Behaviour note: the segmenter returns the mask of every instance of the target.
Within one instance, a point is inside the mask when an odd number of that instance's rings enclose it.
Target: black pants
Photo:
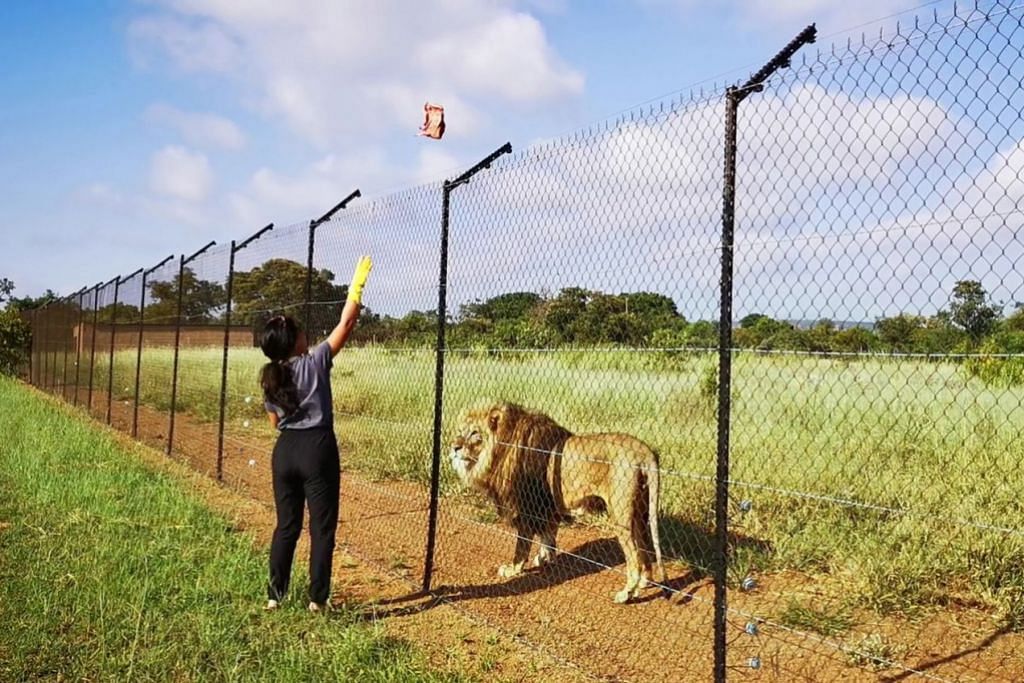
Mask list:
[[[310,579],[310,600],[320,603],[326,602],[330,595],[332,564],[339,510],[340,465],[338,446],[332,427],[300,430],[283,430],[278,437],[272,457],[273,488],[276,502],[277,524],[271,544],[268,595],[270,599],[282,601],[288,589],[295,547],[302,529],[304,503],[309,505],[311,550],[309,563]]]

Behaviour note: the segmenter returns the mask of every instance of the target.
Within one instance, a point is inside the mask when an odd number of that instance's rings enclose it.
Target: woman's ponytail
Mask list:
[[[266,323],[260,345],[263,352],[271,361],[263,366],[260,378],[265,400],[281,409],[286,417],[298,412],[299,404],[297,388],[293,380],[291,369],[286,362],[294,351],[298,337],[298,325],[292,318],[285,316],[275,316]]]
[[[261,372],[261,383],[265,400],[281,409],[286,416],[290,416],[297,412],[299,407],[297,388],[293,381],[291,370],[284,362],[273,361],[264,365]]]

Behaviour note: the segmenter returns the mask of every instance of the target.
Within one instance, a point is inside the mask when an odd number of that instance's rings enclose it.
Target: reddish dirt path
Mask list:
[[[545,652],[547,667],[530,675],[531,680],[572,680],[586,674],[596,679],[632,681],[707,681],[712,677],[712,587],[709,579],[696,578],[684,564],[669,564],[669,584],[676,593],[668,600],[649,590],[636,604],[614,605],[610,597],[622,585],[622,558],[616,542],[596,528],[571,526],[559,534],[559,547],[567,551],[554,564],[510,580],[497,579],[494,568],[510,559],[514,539],[509,528],[481,521],[478,509],[457,499],[441,501],[433,591],[443,602]],[[428,499],[422,486],[405,482],[375,482],[348,470],[343,474],[341,536],[346,550],[394,579],[387,587],[346,583],[346,570],[337,573],[344,592],[373,604],[372,615],[394,622],[423,617],[428,629],[412,627],[407,637],[429,643],[440,625],[438,601],[414,594],[422,575]],[[920,676],[897,668],[873,671],[851,665],[850,656],[823,637],[762,623],[756,637],[743,633],[750,614],[765,612],[758,593],[785,594],[808,583],[802,576],[768,576],[755,593],[729,592],[729,676],[731,680],[784,681],[896,681]],[[872,624],[870,632],[882,634],[897,645],[891,657],[937,681],[1024,681],[1024,637],[998,632],[981,615],[965,612],[937,615],[909,627],[894,620]],[[270,441],[249,433],[227,435],[223,478],[230,488],[261,503],[267,516],[272,506],[269,470]],[[215,472],[216,426],[180,414],[176,419],[174,455],[205,475]],[[140,405],[139,440],[161,448],[166,442],[167,415]],[[131,424],[131,405],[115,402],[113,424],[122,427]],[[553,666],[559,660],[570,662],[579,669]],[[761,661],[758,670],[748,665],[754,657]],[[347,446],[341,424],[343,458]],[[93,395],[105,407],[105,395]]]

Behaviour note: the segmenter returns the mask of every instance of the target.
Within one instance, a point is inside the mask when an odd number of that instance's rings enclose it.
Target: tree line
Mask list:
[[[448,320],[448,346],[480,348],[571,348],[599,346],[645,347],[672,350],[717,348],[719,335],[717,321],[687,320],[670,297],[654,292],[608,293],[571,286],[553,294],[514,292],[463,304]],[[1024,306],[1016,304],[1008,316],[1003,305],[993,302],[979,281],[965,280],[955,283],[946,306],[930,316],[904,313],[866,323],[844,324],[825,319],[809,323],[780,320],[756,311],[741,318],[732,332],[736,348],[764,351],[796,351],[812,353],[889,353],[935,355],[1024,353]],[[282,311],[303,318],[307,273],[305,265],[286,259],[272,259],[250,270],[234,273],[232,321],[257,327],[269,316]],[[412,311],[398,318],[366,309],[353,341],[388,346],[432,346],[436,341],[437,311]],[[180,281],[184,321],[193,324],[222,322],[227,295],[223,283],[200,278],[187,267]],[[336,284],[334,272],[323,268],[311,274],[315,318],[307,323],[317,335],[336,321],[347,294],[347,285]],[[154,324],[176,320],[179,280],[149,282],[144,317]],[[97,320],[129,323],[138,319],[139,305],[125,301],[99,308]],[[14,310],[56,299],[56,294],[48,292],[38,299],[19,299],[10,295],[14,285],[5,280],[0,296]]]
[[[448,345],[481,346],[491,348],[540,348],[618,345],[670,349],[715,349],[719,341],[718,321],[686,320],[670,297],[652,292],[613,294],[579,288],[565,288],[552,297],[530,292],[514,292],[462,305],[448,323]],[[733,332],[733,345],[738,348],[766,351],[784,350],[817,353],[909,353],[935,355],[983,352],[1024,353],[1024,307],[1018,304],[1010,316],[1004,317],[1003,306],[993,303],[977,281],[959,281],[952,290],[948,305],[930,317],[904,313],[872,322],[842,325],[826,319],[807,324],[777,319],[757,312],[741,317]],[[384,344],[430,345],[434,340],[437,319],[435,311],[413,311],[400,318],[372,315],[362,320],[358,338]]]

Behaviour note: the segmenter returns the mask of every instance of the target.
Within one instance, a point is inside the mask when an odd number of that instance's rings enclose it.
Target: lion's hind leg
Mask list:
[[[624,588],[616,594],[613,599],[615,603],[626,603],[639,592],[642,576],[639,549],[627,528],[619,532],[619,539],[626,561],[626,582]]]
[[[632,510],[635,506],[633,487],[623,487],[618,491],[614,492],[608,506],[610,521],[616,530],[619,542],[625,559],[626,581],[624,588],[614,595],[614,603],[625,603],[638,594],[643,577],[643,561],[641,547],[632,527]]]

